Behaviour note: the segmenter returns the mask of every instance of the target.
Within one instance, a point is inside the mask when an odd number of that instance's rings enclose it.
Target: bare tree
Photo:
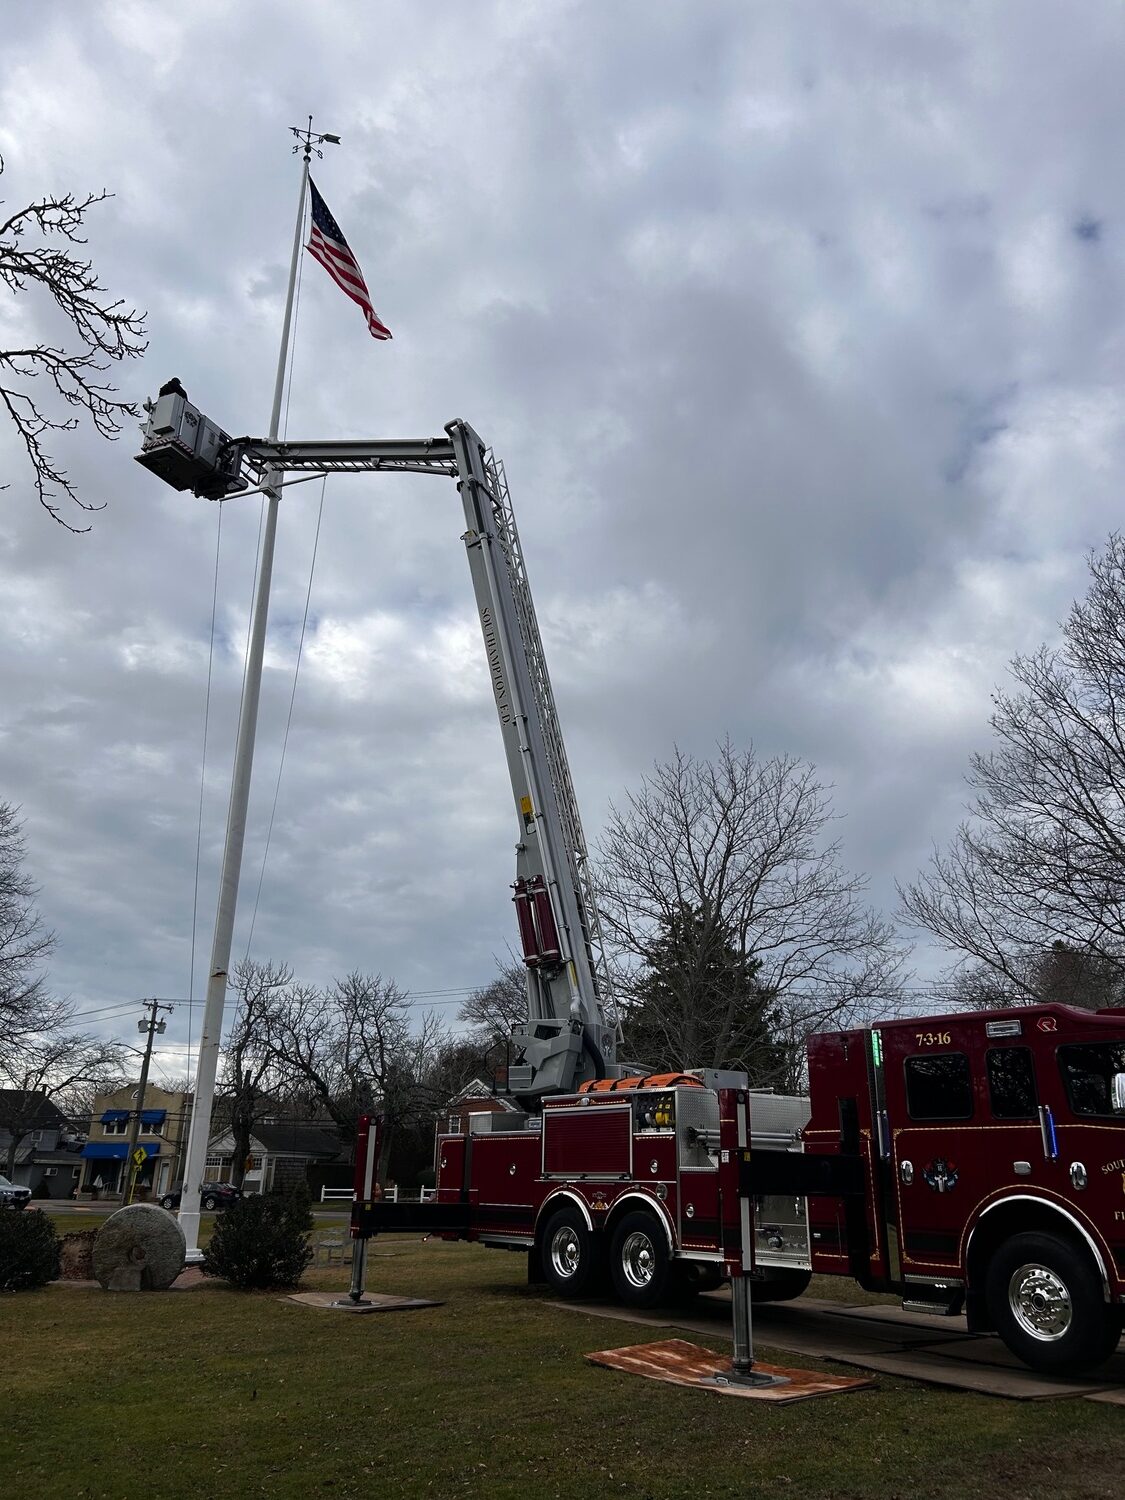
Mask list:
[[[527,972],[524,963],[509,952],[507,960],[497,961],[498,973],[489,984],[472,990],[459,1012],[461,1020],[473,1026],[478,1037],[489,1042],[506,1042],[515,1026],[525,1023],[528,1015]]]
[[[900,892],[904,915],[955,953],[960,966],[983,966],[1026,1000],[1091,989],[1110,994],[1125,983],[1125,539],[1115,533],[1102,553],[1089,557],[1091,583],[1085,599],[1075,602],[1062,628],[1062,645],[1015,658],[1009,667],[1015,690],[995,692],[990,720],[997,748],[972,757],[968,781],[974,792],[969,815],[947,850],[934,852],[928,869]]]
[[[80,497],[72,480],[46,446],[51,435],[73,431],[84,414],[102,438],[115,439],[122,430],[124,418],[137,415],[136,404],[118,399],[115,387],[100,379],[113,363],[140,355],[146,349],[144,314],[108,297],[91,263],[69,248],[86,244],[83,232],[89,210],[112,196],[104,191],[98,194],[50,196],[33,201],[0,223],[0,283],[14,296],[33,288],[42,292],[69,326],[69,346],[30,338],[20,347],[0,349],[0,403],[14,425],[30,469],[38,502],[67,530],[78,531],[61,513],[60,498],[87,512],[103,508]]]
[[[1030,956],[1023,965],[1010,964],[1016,977],[984,962],[963,960],[955,965],[934,985],[935,995],[952,1008],[987,1010],[1046,1003],[1059,1003],[1090,1011],[1125,1005],[1125,966],[1095,952],[1080,950],[1057,939],[1049,948]]]
[[[669,763],[658,765],[621,809],[614,806],[598,850],[598,883],[604,928],[613,945],[626,1006],[644,983],[655,944],[690,912],[699,926],[699,955],[714,954],[721,939],[743,966],[752,965],[756,986],[770,1001],[774,1038],[791,1057],[790,1074],[799,1067],[800,1044],[811,1030],[885,1006],[897,993],[904,956],[889,925],[864,904],[865,879],[843,868],[838,842],[828,837],[833,816],[828,789],[818,782],[812,767],[788,755],[759,760],[752,749],[737,753],[727,741],[720,744],[714,761],[699,761],[677,750]],[[701,1061],[691,1055],[693,1008],[697,1000],[689,967],[668,999],[665,1031],[668,1049],[684,1067]],[[719,1016],[708,1061],[723,1054],[734,1035],[742,983],[726,993],[727,1017]]]
[[[103,1083],[121,1074],[125,1060],[125,1049],[117,1042],[72,1029],[73,1005],[39,994],[37,1017],[18,1033],[9,1035],[0,1051],[0,1128],[9,1133],[5,1174],[11,1176],[20,1145],[37,1124],[44,1100],[58,1098],[61,1104],[79,1085]]]
[[[44,999],[44,982],[40,969],[54,948],[54,936],[44,926],[36,904],[38,889],[24,868],[26,848],[23,830],[16,807],[0,801],[0,1055],[18,1038],[35,1025]]]
[[[435,1107],[425,1079],[434,1055],[446,1039],[445,1030],[434,1013],[426,1013],[415,1024],[407,996],[394,981],[354,972],[325,991],[295,983],[289,986],[272,1020],[271,1046],[281,1076],[292,1086],[303,1087],[317,1101],[348,1142],[352,1142],[360,1114],[378,1111],[384,1118],[383,1174],[396,1129]]]
[[[272,1033],[276,1016],[293,979],[291,968],[283,964],[244,961],[235,969],[233,986],[236,993],[235,1018],[225,1045],[215,1111],[220,1126],[225,1123],[233,1136],[232,1177],[235,1186],[242,1187],[255,1126],[277,1109],[276,1089],[272,1087],[277,1064],[272,1044]]]

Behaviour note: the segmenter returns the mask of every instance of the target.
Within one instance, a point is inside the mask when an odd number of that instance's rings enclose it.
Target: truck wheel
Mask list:
[[[644,1210],[637,1210],[626,1214],[617,1224],[611,1240],[610,1265],[614,1290],[619,1300],[627,1306],[646,1308],[657,1305],[667,1296],[672,1276],[672,1259],[663,1227],[652,1214]]]
[[[986,1291],[989,1310],[1001,1339],[1014,1354],[1033,1369],[1055,1373],[1072,1373],[1097,1366],[1110,1356],[1121,1335],[1120,1311],[1105,1302],[1100,1278],[1089,1253],[1064,1239],[1045,1233],[1023,1233],[1005,1242],[997,1251],[988,1270]]]
[[[557,1294],[566,1298],[576,1298],[587,1292],[593,1283],[596,1268],[593,1238],[578,1210],[572,1207],[562,1207],[551,1216],[546,1225],[541,1244],[541,1262],[546,1281]]]
[[[755,1278],[750,1279],[750,1292],[752,1303],[766,1303],[790,1301],[803,1295],[811,1282],[811,1271],[771,1267],[764,1269],[761,1279]]]

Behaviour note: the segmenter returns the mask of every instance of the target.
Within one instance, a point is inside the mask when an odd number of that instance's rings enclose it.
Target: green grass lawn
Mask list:
[[[3,1439],[4,1493],[20,1497],[113,1497],[118,1500],[240,1496],[634,1496],[660,1500],[678,1496],[985,1497],[1116,1497],[1125,1463],[1125,1422],[1120,1409],[1079,1400],[1027,1404],[943,1391],[881,1376],[876,1390],[824,1398],[778,1409],[654,1383],[592,1367],[582,1357],[587,1351],[645,1341],[644,1329],[548,1308],[548,1294],[524,1285],[522,1257],[461,1245],[384,1238],[372,1245],[368,1288],[446,1299],[438,1309],[357,1317],[300,1307],[268,1294],[245,1295],[216,1284],[185,1292],[121,1295],[58,1286],[0,1298],[0,1401],[7,1417]],[[348,1271],[310,1272],[310,1287],[346,1287]],[[803,1361],[762,1347],[757,1354],[788,1365]]]

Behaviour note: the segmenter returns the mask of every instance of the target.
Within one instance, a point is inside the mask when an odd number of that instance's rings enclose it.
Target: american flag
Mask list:
[[[312,227],[307,250],[326,270],[339,287],[362,308],[366,318],[369,331],[377,340],[391,340],[392,334],[379,318],[372,304],[362,272],[338,224],[310,178],[312,200]]]

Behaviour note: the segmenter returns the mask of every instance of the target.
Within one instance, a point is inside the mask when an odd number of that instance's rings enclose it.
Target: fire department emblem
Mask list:
[[[954,1162],[945,1158],[935,1158],[923,1167],[922,1176],[927,1186],[939,1193],[949,1192],[954,1188],[958,1180],[958,1170]]]

